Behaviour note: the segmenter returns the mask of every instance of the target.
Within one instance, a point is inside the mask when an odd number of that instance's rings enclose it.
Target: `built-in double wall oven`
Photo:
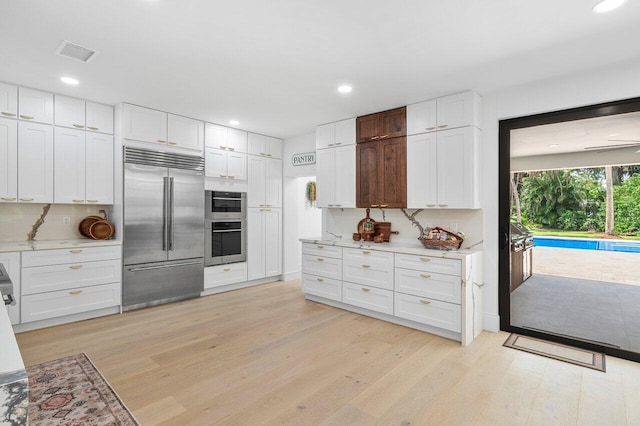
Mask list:
[[[205,266],[209,266],[247,261],[246,260],[246,192],[207,191],[205,193]]]

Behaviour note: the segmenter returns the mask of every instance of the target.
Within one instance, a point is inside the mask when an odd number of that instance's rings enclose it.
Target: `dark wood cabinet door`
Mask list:
[[[379,114],[371,114],[364,116],[358,117],[356,120],[357,125],[356,130],[357,135],[356,136],[357,143],[366,142],[372,140],[372,138],[377,138],[378,134],[378,128]]]
[[[379,144],[375,142],[360,143],[356,147],[356,207],[361,208],[371,207],[371,205],[377,204],[379,181],[379,161],[380,157],[378,148]]]
[[[379,172],[380,180],[378,188],[378,200],[377,204],[391,208],[406,208],[407,203],[406,198],[406,163],[406,137],[389,139],[378,142],[379,148]]]
[[[387,111],[380,113],[379,127],[379,135],[381,139],[399,137],[406,135],[406,107],[402,107],[396,109]]]

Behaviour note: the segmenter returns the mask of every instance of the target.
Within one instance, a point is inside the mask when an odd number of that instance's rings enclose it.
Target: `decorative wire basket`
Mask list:
[[[428,238],[427,236],[423,235],[418,238],[421,242],[425,248],[431,249],[446,250],[456,250],[460,248],[464,240],[462,236],[449,231],[443,229],[439,229],[440,234],[445,233],[449,239],[445,240]]]

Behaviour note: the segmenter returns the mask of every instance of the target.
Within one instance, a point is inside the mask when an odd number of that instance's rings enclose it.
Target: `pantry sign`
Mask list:
[[[292,165],[295,166],[311,165],[316,163],[316,156],[315,152],[308,152],[310,153],[306,153],[294,154],[292,157]]]

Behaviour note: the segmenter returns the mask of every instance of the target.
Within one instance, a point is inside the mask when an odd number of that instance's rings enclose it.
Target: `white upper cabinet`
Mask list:
[[[57,95],[55,95],[55,125],[60,126],[79,129],[85,129],[85,101],[73,98]]]
[[[260,156],[248,155],[248,188],[247,201],[248,207],[281,207],[282,199],[282,161],[277,159],[267,158]]]
[[[412,177],[407,181],[407,208],[416,208],[476,209],[480,207],[478,160],[478,155],[480,139],[480,131],[474,127],[465,127],[432,133],[409,136],[407,142],[407,175]]]
[[[215,178],[237,180],[247,180],[247,155],[243,153],[218,149],[212,148],[205,148],[205,176]]]
[[[124,104],[123,137],[128,139],[157,144],[167,144],[167,113],[151,109],[128,104]]]
[[[94,132],[97,132],[109,134],[113,134],[114,126],[114,110],[112,106],[94,103],[90,102],[86,102],[86,130]]]
[[[316,149],[321,149],[344,145],[356,144],[356,119],[354,118],[322,125],[316,127]]]
[[[208,123],[206,124],[205,139],[205,144],[207,147],[227,150],[245,153],[247,152],[247,132],[241,130]]]
[[[481,101],[479,95],[472,91],[467,91],[407,106],[407,134],[411,135],[440,130],[456,128],[467,126],[474,126],[480,128],[480,105]]]
[[[356,194],[355,195],[356,183],[356,149],[355,145],[348,145],[330,149],[322,149],[317,151],[316,163],[317,197],[316,203],[318,207],[328,207],[355,208]]]
[[[282,140],[268,136],[250,133],[248,135],[248,153],[251,154],[274,158],[282,158]]]
[[[54,203],[85,204],[85,131],[70,129],[60,127],[56,127],[54,134]]]
[[[0,203],[5,202],[17,202],[17,152],[18,148],[17,137],[17,121],[9,119],[0,118]]]
[[[0,83],[0,116],[3,117],[16,118],[18,113],[18,88],[17,86],[4,83]]]
[[[18,115],[20,119],[36,122],[49,124],[53,124],[54,114],[54,96],[53,94],[23,87],[19,87],[19,111]]]
[[[202,152],[204,145],[204,123],[201,121],[168,113],[168,144],[170,145],[192,150]]]
[[[86,202],[89,204],[113,204],[114,200],[114,141],[112,135],[86,132],[86,147],[85,151],[86,161],[86,185],[85,190]]]
[[[19,142],[18,157],[18,200],[22,202],[53,203],[54,153],[54,131],[52,126],[38,123],[20,122],[18,126],[18,138]]]

